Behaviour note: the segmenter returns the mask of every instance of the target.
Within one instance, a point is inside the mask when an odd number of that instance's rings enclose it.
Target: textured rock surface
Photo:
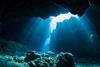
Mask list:
[[[68,53],[64,53],[62,52],[58,54],[53,54],[55,53],[48,51],[50,52],[44,53],[40,53],[40,54],[35,51],[29,51],[24,55],[26,56],[17,57],[19,56],[12,56],[4,55],[0,56],[0,66],[3,67],[1,66],[6,67],[10,67],[8,66],[13,67],[66,67],[66,66],[70,67],[74,67],[75,66],[75,62],[72,54]]]

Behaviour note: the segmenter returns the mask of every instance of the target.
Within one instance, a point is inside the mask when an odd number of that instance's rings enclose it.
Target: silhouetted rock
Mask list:
[[[28,62],[29,67],[37,67],[35,63],[31,61],[32,62]]]
[[[25,61],[26,62],[34,60],[40,57],[40,55],[35,51],[28,51],[26,54],[24,62]]]
[[[66,67],[66,66],[70,67],[74,67],[75,66],[75,62],[72,54],[70,53],[65,52],[67,53],[60,52],[62,53],[58,54],[57,59],[57,64],[56,62],[57,66],[58,67]]]
[[[39,53],[35,51],[29,51],[24,55],[26,56],[17,57],[19,56],[13,56],[15,57],[9,56],[0,56],[0,65],[1,67],[5,66],[3,67],[9,67],[11,66],[16,67],[14,66],[21,67],[75,67],[75,63],[73,55],[71,53],[67,53],[66,51],[66,53],[62,52],[58,54],[56,54],[50,51],[48,52],[43,53]]]
[[[24,57],[23,56],[21,57],[14,56],[13,59],[14,61],[20,63],[24,62]]]

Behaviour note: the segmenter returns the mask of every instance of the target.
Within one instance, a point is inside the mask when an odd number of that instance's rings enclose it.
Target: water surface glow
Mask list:
[[[50,28],[49,32],[47,33],[49,34],[48,37],[47,37],[43,47],[43,52],[48,51],[49,51],[49,48],[52,34],[54,31],[54,29],[55,31],[57,27],[57,23],[61,23],[65,20],[70,20],[70,18],[75,17],[73,18],[79,19],[78,15],[74,15],[69,12],[68,13],[62,14],[59,15],[55,17],[53,16],[50,17],[51,21],[49,26]]]
[[[68,20],[73,17],[78,19],[79,18],[78,15],[74,15],[69,12],[70,13],[62,14],[61,14],[55,17],[51,16],[50,18],[52,19],[50,25],[50,31],[52,34],[53,30],[55,30],[58,22],[59,23],[60,23],[64,21],[64,20]]]

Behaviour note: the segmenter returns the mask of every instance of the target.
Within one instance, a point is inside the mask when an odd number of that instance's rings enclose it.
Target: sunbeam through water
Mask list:
[[[52,34],[54,31],[55,29],[56,31],[57,23],[60,23],[64,21],[64,20],[68,20],[73,17],[77,19],[79,18],[78,15],[74,15],[69,12],[65,14],[61,14],[55,17],[53,16],[50,17],[51,21],[49,26],[50,28],[49,27],[48,37],[46,39],[45,43],[44,43],[42,52],[50,51],[49,50],[49,48]]]

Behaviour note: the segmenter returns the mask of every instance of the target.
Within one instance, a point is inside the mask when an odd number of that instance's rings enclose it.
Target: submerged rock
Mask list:
[[[37,67],[34,61],[30,61],[32,62],[28,62],[29,67]]]
[[[40,55],[35,51],[28,51],[25,56],[24,62],[25,61],[26,62],[34,60],[40,57]]]
[[[71,67],[75,67],[75,62],[72,54],[70,53],[66,53],[68,52],[64,53],[63,52],[59,54],[58,53],[56,66],[59,67],[67,67],[65,66]]]
[[[24,57],[23,56],[21,57],[14,56],[13,59],[14,61],[20,63],[24,62]]]
[[[71,67],[75,67],[75,64],[74,57],[71,53],[65,52],[67,53],[62,52],[58,54],[56,54],[52,52],[48,51],[50,52],[46,52],[42,54],[40,54],[35,51],[29,51],[31,52],[27,52],[26,55],[25,61],[27,61],[30,67],[67,67],[65,66]]]
[[[58,54],[53,53],[53,52],[39,53],[35,51],[28,51],[25,55],[25,56],[18,57],[14,56],[15,57],[11,56],[5,56],[7,57],[2,56],[0,59],[1,59],[0,62],[0,67],[1,65],[5,67],[9,67],[9,66],[12,67],[11,65],[13,65],[13,67],[76,67],[75,66],[74,56],[70,53],[69,53],[65,52],[67,53],[62,52]],[[5,65],[6,63],[6,66]]]

